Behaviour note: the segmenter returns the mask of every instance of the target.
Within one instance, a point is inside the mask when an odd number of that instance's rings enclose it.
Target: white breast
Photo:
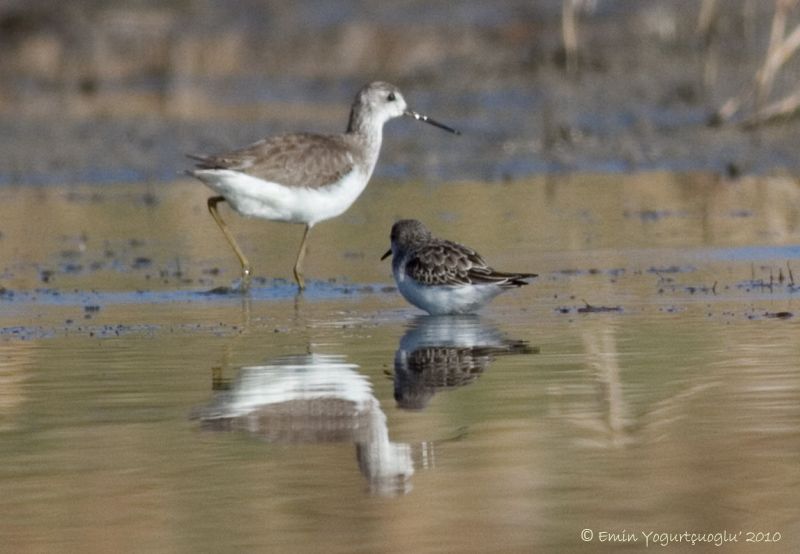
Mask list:
[[[405,275],[402,271],[398,270],[394,274],[400,293],[411,304],[433,315],[462,314],[474,313],[490,300],[505,290],[495,284],[441,286],[430,286],[421,284]]]
[[[233,170],[198,170],[194,174],[214,191],[224,196],[234,210],[244,216],[285,222],[313,224],[339,215],[348,209],[363,191],[370,177],[357,170],[352,171],[339,181],[329,186],[319,188],[287,187],[277,183],[266,181]]]

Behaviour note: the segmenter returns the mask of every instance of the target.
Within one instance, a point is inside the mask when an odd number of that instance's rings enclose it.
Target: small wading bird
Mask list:
[[[428,117],[410,110],[398,88],[386,82],[373,82],[363,87],[355,97],[346,133],[329,135],[306,133],[290,134],[266,138],[242,149],[216,155],[189,155],[196,163],[195,169],[186,172],[204,183],[219,195],[208,198],[208,209],[239,259],[242,271],[241,290],[248,290],[252,267],[218,212],[217,204],[226,200],[239,215],[277,221],[306,224],[293,272],[300,290],[304,289],[303,262],[310,230],[318,222],[338,216],[348,209],[366,187],[376,164],[381,146],[383,125],[391,119],[405,115],[441,128],[455,134],[459,132]]]
[[[401,294],[408,302],[432,315],[463,314],[473,313],[481,308],[498,294],[528,284],[524,279],[535,278],[536,274],[499,272],[490,267],[478,253],[464,245],[434,237],[422,223],[416,220],[400,220],[394,224],[391,230],[391,248],[382,256],[381,260],[391,255],[393,275]]]

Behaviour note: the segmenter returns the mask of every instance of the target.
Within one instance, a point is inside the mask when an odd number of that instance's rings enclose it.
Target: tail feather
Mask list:
[[[525,273],[516,274],[508,275],[508,281],[503,286],[511,286],[520,287],[529,284],[525,279],[530,279],[538,277],[538,274]]]
[[[527,273],[521,273],[499,272],[493,270],[489,272],[470,271],[469,275],[470,279],[473,283],[496,283],[501,286],[516,287],[527,285],[526,279],[535,278],[539,274]]]

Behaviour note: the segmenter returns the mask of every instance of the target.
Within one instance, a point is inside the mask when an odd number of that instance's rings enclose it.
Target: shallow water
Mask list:
[[[0,188],[0,442],[0,541],[8,551],[218,551],[227,550],[364,552],[576,550],[590,531],[593,546],[611,551],[642,549],[647,533],[727,533],[726,551],[795,551],[800,545],[797,511],[800,402],[798,285],[800,280],[800,186],[795,179],[776,177],[727,181],[711,175],[644,174],[545,178],[491,185],[469,182],[443,184],[374,182],[346,215],[314,229],[306,270],[310,291],[299,298],[288,280],[301,229],[237,218],[223,211],[261,278],[250,298],[206,292],[236,281],[237,262],[205,210],[206,189],[188,181],[156,186]],[[498,268],[538,271],[541,277],[530,286],[500,297],[478,317],[429,318],[403,302],[391,285],[389,265],[377,260],[387,247],[390,221],[407,215],[421,218],[438,234],[473,246]],[[628,534],[600,545],[609,530]]]

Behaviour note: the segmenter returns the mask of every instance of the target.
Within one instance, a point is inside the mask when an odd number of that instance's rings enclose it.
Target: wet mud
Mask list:
[[[381,305],[408,311],[390,278],[390,267],[377,259],[389,241],[385,222],[411,214],[400,198],[415,198],[429,207],[412,214],[446,230],[443,234],[482,250],[494,266],[540,273],[530,288],[501,297],[500,301],[524,309],[535,320],[544,312],[562,315],[625,317],[631,312],[670,313],[684,303],[713,306],[738,301],[742,309],[731,312],[750,319],[794,313],[793,298],[800,290],[795,274],[800,271],[800,250],[795,245],[800,209],[800,186],[792,178],[752,178],[727,181],[705,175],[669,177],[645,174],[625,178],[571,177],[554,185],[551,178],[522,181],[497,189],[478,183],[396,185],[378,181],[345,218],[324,224],[318,234],[312,236],[308,288],[301,296],[290,276],[291,261],[299,236],[295,227],[231,217],[231,224],[252,257],[255,273],[252,290],[244,295],[239,287],[237,262],[203,207],[205,190],[189,181],[178,182],[146,202],[131,202],[137,187],[19,188],[7,189],[0,249],[3,255],[1,302],[12,314],[72,310],[64,321],[36,327],[42,335],[83,330],[103,337],[140,328],[111,320],[98,327],[90,325],[112,310],[153,306],[238,309],[242,302],[279,306],[283,312],[299,303],[339,302],[368,303],[370,316],[380,318]],[[36,337],[16,324],[8,324],[3,334]],[[51,222],[47,231],[30,230],[30,219]],[[585,192],[602,186],[605,200],[599,202]],[[787,303],[779,309],[753,307],[765,301]],[[660,217],[634,215],[658,212]]]

